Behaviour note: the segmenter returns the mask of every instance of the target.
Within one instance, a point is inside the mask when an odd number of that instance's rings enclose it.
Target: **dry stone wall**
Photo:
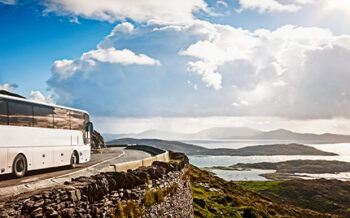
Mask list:
[[[170,158],[179,160],[174,162],[153,162],[152,166],[124,172],[104,173],[90,177],[81,177],[68,182],[63,186],[54,189],[43,191],[28,197],[21,197],[10,199],[5,202],[0,202],[0,217],[94,217],[193,217],[192,198],[190,183],[187,173],[188,169],[188,158],[183,154],[170,152]]]

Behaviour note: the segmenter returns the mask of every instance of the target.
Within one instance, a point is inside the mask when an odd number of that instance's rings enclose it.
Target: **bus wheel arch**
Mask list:
[[[12,167],[12,174],[17,178],[22,178],[27,173],[28,169],[28,164],[26,156],[22,153],[19,153],[14,159]]]
[[[79,164],[79,153],[75,150],[74,150],[71,156],[71,160],[70,167],[72,168],[76,168],[76,165]]]

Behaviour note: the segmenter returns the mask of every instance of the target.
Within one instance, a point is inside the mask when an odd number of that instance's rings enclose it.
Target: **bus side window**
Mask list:
[[[8,125],[8,117],[7,102],[5,99],[1,99],[0,97],[0,125]]]
[[[75,111],[71,111],[70,115],[71,121],[71,129],[74,130],[79,130],[83,132],[85,132],[85,127],[84,122],[85,124],[84,114],[80,112]]]
[[[65,109],[59,108],[54,108],[54,128],[57,129],[71,129],[70,120],[69,111]]]
[[[52,107],[37,105],[39,106],[33,106],[34,118],[34,126],[37,127],[48,128],[52,128],[54,127],[53,114],[54,112]]]
[[[15,126],[29,126],[27,127],[33,126],[33,113],[32,109],[33,107],[31,104],[27,103],[17,102],[13,101],[9,101],[8,103],[9,117],[9,124]]]

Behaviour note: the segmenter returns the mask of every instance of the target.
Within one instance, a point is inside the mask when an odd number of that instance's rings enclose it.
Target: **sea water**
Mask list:
[[[189,156],[190,162],[192,164],[199,167],[226,166],[230,166],[239,163],[247,163],[270,162],[278,162],[292,160],[333,160],[350,162],[350,143],[328,144],[311,144],[305,144],[314,147],[320,150],[339,154],[339,156],[315,156],[293,155],[260,156]],[[185,142],[191,143],[209,148],[233,148],[235,149],[248,146],[268,144],[280,144],[291,143],[293,142],[282,141],[262,140],[258,141],[246,140],[242,140],[240,145],[239,140],[194,140]],[[249,170],[241,171],[219,170],[215,170],[214,173],[227,180],[238,181],[261,180],[268,180],[265,178],[258,175],[274,172],[273,170]],[[350,173],[339,173],[337,174],[298,174],[299,178],[309,179],[320,178],[345,180],[346,181],[350,181]]]

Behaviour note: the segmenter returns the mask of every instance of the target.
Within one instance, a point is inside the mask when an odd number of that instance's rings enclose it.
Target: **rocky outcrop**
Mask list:
[[[94,130],[92,134],[91,146],[93,150],[94,149],[104,148],[106,147],[105,144],[104,139],[100,133],[95,130]]]
[[[188,160],[183,154],[173,154],[172,157],[178,157],[177,161],[168,163],[156,161],[149,167],[126,172],[108,173],[103,173],[90,177],[82,177],[74,179],[63,186],[55,189],[43,191],[30,197],[13,199],[0,203],[0,217],[130,217],[134,216],[151,217],[193,217],[193,212],[191,188],[188,173]]]
[[[349,204],[350,206],[350,181],[331,180],[321,179],[303,180],[299,179],[297,180],[291,180],[275,182],[273,181],[267,181],[258,183],[251,181],[241,182],[240,185],[254,189],[258,192],[270,198],[276,202],[285,203],[307,209],[310,209],[324,213],[330,213],[342,215],[346,217],[350,217]],[[267,187],[262,190],[261,187]]]
[[[330,212],[330,206],[337,206],[337,203],[348,197],[347,192],[337,192],[345,189],[346,185],[342,189],[335,187],[327,187],[319,186],[317,191],[322,195],[317,196],[318,200],[311,195],[315,189],[312,185],[313,181],[307,182],[311,185],[305,187],[295,186],[291,186],[288,190],[283,187],[284,182],[277,186],[267,185],[257,181],[251,181],[257,185],[255,190],[270,190],[272,196],[281,200],[275,201],[265,195],[262,195],[254,191],[249,190],[237,184],[212,175],[206,171],[200,169],[189,164],[189,177],[191,178],[192,188],[194,213],[196,217],[242,217],[246,218],[277,217],[293,218],[297,217],[306,218],[328,218],[343,217],[338,215],[322,213],[308,209],[301,208],[290,204],[279,196],[283,194],[299,204],[303,205],[302,199],[306,200],[310,203],[317,204],[320,202],[319,207],[323,207],[323,211]],[[332,192],[339,200],[336,202],[329,202],[329,198],[321,198],[329,193],[325,191]],[[349,201],[344,200],[343,207]],[[254,187],[251,183],[248,187]],[[341,198],[338,194],[342,193]],[[340,183],[334,183],[335,186]],[[273,188],[272,191],[269,187]]]

